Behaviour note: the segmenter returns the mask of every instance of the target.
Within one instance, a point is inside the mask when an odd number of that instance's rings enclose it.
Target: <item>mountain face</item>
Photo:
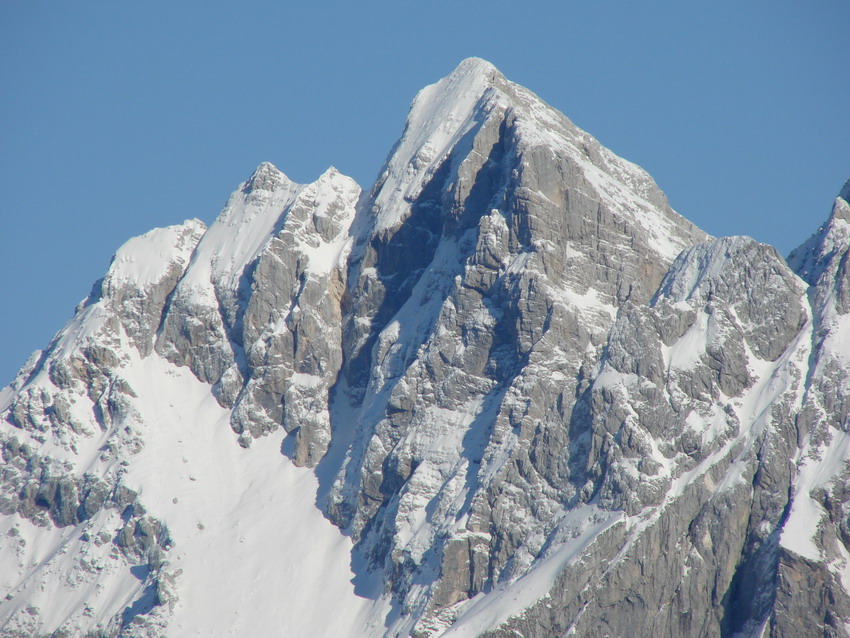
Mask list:
[[[482,60],[468,59],[447,77],[416,95],[403,133],[368,193],[332,168],[311,185],[296,184],[267,162],[239,187],[210,228],[195,219],[127,241],[66,327],[0,393],[0,594],[0,634],[12,636],[348,635],[367,636],[844,636],[850,628],[850,182],[842,189],[829,220],[786,261],[772,248],[741,236],[714,240],[672,210],[652,179]]]

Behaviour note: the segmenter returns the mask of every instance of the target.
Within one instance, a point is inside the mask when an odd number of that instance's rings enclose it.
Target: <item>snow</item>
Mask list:
[[[457,637],[473,637],[495,628],[547,596],[558,576],[564,568],[573,562],[604,532],[623,520],[623,513],[599,510],[596,506],[587,504],[571,510],[559,525],[559,532],[571,538],[554,545],[544,556],[537,560],[529,572],[512,582],[500,584],[491,592],[479,594],[469,601],[453,625],[441,634],[442,638]]]
[[[582,174],[595,193],[596,197],[609,204],[613,210],[632,218],[650,234],[651,239],[650,246],[667,261],[673,260],[685,246],[681,240],[677,240],[679,233],[675,231],[673,218],[660,214],[656,206],[644,199],[633,187],[638,175],[648,179],[636,165],[629,165],[629,170],[634,176],[606,172],[589,160],[571,143],[564,140],[558,145],[572,150],[571,156],[581,167]]]
[[[612,388],[618,386],[628,387],[640,384],[641,379],[638,375],[630,373],[622,373],[617,371],[607,364],[602,367],[601,372],[597,375],[594,381],[594,388],[600,389],[605,388]]]
[[[222,301],[227,306],[233,302],[246,268],[255,262],[276,236],[292,239],[289,248],[308,273],[315,277],[324,276],[343,263],[351,246],[349,227],[354,216],[354,207],[361,190],[355,181],[331,167],[314,182],[306,185],[297,184],[269,163],[262,163],[249,180],[232,194],[223,210],[198,243],[189,265],[177,288],[178,294],[198,304],[217,309]],[[338,227],[335,235],[328,240],[323,239],[315,226],[316,221],[331,216]]]
[[[453,73],[434,84],[427,86],[418,93],[411,106],[404,132],[393,153],[392,160],[385,166],[382,185],[375,201],[377,216],[374,220],[374,233],[392,227],[402,219],[409,207],[407,202],[415,198],[455,145],[478,123],[479,109],[494,91],[494,80],[502,77],[492,64],[478,58],[468,58],[460,63]]]
[[[668,261],[672,261],[687,244],[680,237],[681,233],[675,226],[688,223],[670,210],[651,201],[660,194],[651,178],[642,168],[616,155],[601,145],[589,134],[577,128],[565,117],[524,87],[506,81],[513,98],[509,105],[516,108],[518,116],[514,123],[521,149],[543,149],[549,153],[560,152],[576,164],[588,188],[583,190],[591,199],[605,202],[614,213],[645,229],[651,237],[650,247]]]
[[[407,216],[410,202],[419,195],[424,185],[454,149],[492,113],[511,109],[517,117],[514,122],[521,151],[539,148],[562,153],[577,164],[589,188],[588,197],[606,202],[616,214],[626,217],[649,232],[653,249],[670,262],[686,246],[675,226],[688,223],[668,209],[663,209],[647,199],[654,193],[654,183],[643,169],[613,154],[530,91],[505,79],[492,64],[477,58],[470,58],[461,62],[453,73],[419,92],[411,106],[404,132],[378,178],[374,202],[372,232],[376,233],[394,226]],[[593,160],[588,156],[587,147],[593,147],[595,152]]]
[[[255,259],[274,233],[284,210],[293,202],[303,186],[290,180],[271,164],[265,163],[258,168],[253,177],[231,196],[225,207],[200,241],[181,285],[198,290],[209,290],[210,283],[214,278],[235,288],[245,266]],[[263,187],[247,188],[257,177],[266,177]]]
[[[113,511],[101,511],[91,522],[65,528],[39,527],[17,515],[0,519],[0,590],[10,592],[0,614],[0,627],[9,630],[20,623],[27,607],[36,607],[39,611],[38,623],[32,628],[49,632],[65,623],[85,628],[104,623],[127,606],[140,591],[142,584],[115,554],[112,542],[98,543],[91,539],[84,541],[83,530],[95,526],[113,527],[121,522],[119,514]],[[80,568],[81,563],[89,566],[88,571]]]
[[[137,491],[148,514],[166,522],[173,544],[166,567],[177,579],[178,600],[171,616],[160,608],[169,635],[377,635],[413,625],[417,617],[393,618],[389,598],[368,599],[355,593],[351,543],[316,507],[318,480],[312,471],[296,467],[281,452],[285,434],[280,430],[241,449],[230,426],[230,414],[188,369],[174,366],[155,353],[144,359],[124,342],[119,370],[137,395],[136,412],[104,434],[92,420],[90,399],[81,396],[70,408],[76,419],[95,428],[72,449],[1,423],[2,430],[68,463],[77,476],[91,468]],[[673,216],[650,200],[649,179],[642,170],[602,149],[592,162],[584,144],[596,143],[527,91],[509,83],[488,63],[471,57],[446,78],[420,92],[376,194],[372,232],[395,226],[447,156],[494,110],[514,101],[523,110],[516,123],[522,151],[540,145],[566,152],[580,167],[590,196],[606,202],[618,215],[634,217],[650,234],[652,248],[670,260],[681,250]],[[349,226],[360,187],[331,168],[311,185],[297,185],[270,164],[263,164],[232,198],[209,230],[195,219],[129,240],[116,254],[104,284],[156,284],[173,264],[192,262],[180,285],[217,307],[215,284],[236,289],[245,270],[277,236],[290,238],[305,273],[320,278],[345,263],[353,242]],[[742,424],[741,432],[692,469],[674,479],[662,505],[632,518],[588,504],[552,514],[559,526],[548,539],[536,529],[513,558],[521,575],[454,607],[460,617],[442,636],[473,636],[494,628],[546,597],[564,568],[578,559],[604,532],[625,521],[633,539],[694,481],[704,479],[716,493],[739,485],[748,459],[738,456],[716,486],[706,471],[736,448],[749,451],[754,440],[771,423],[773,406],[790,391],[802,396],[800,371],[810,352],[811,332],[803,331],[777,363],[762,361],[746,349],[755,385],[731,403]],[[127,566],[110,540],[98,544],[86,537],[89,529],[113,532],[123,524],[116,510],[101,510],[90,522],[65,528],[39,527],[16,516],[0,518],[0,586],[13,596],[0,610],[0,628],[12,617],[26,630],[25,605],[40,606],[39,630],[48,632],[68,622],[79,630],[91,629],[149,595],[139,566]],[[420,575],[440,569],[430,552],[439,534],[466,534],[469,492],[494,479],[519,439],[510,431],[480,456],[464,449],[479,422],[492,423],[506,393],[486,388],[453,408],[421,406],[397,446],[418,463],[399,494],[395,546],[423,565]],[[391,391],[412,362],[442,312],[452,313],[451,300],[433,292],[459,274],[458,244],[444,240],[405,305],[379,336],[370,396],[355,418],[379,426]],[[807,443],[797,462],[794,501],[781,538],[783,546],[813,560],[824,559],[813,539],[824,510],[810,494],[842,472],[850,455],[850,436],[833,428],[828,444],[816,448]],[[750,239],[729,238],[689,249],[672,267],[663,293],[676,303],[692,298],[725,268],[731,253]],[[57,337],[51,357],[68,357],[98,337],[111,316],[103,303],[83,309]],[[689,370],[696,366],[716,328],[710,315],[698,312],[696,322],[673,346],[661,346],[667,369]],[[602,301],[596,292],[547,287],[548,298],[606,324],[616,316],[615,307]],[[850,316],[825,313],[823,349],[850,366]],[[727,415],[718,407],[689,413],[687,424],[709,443],[727,432]],[[646,381],[603,365],[593,384],[625,392]],[[120,449],[114,458],[99,452],[124,427],[145,442],[141,449]],[[523,250],[505,265],[508,276],[533,273],[535,252]],[[474,329],[491,330],[497,318],[484,307],[469,316]],[[676,460],[663,456],[657,439],[649,439],[651,455],[670,477]],[[321,385],[321,377],[296,372],[289,381],[305,389]],[[316,218],[339,222],[332,237],[316,232]],[[847,222],[835,218],[832,239],[846,241]],[[29,386],[55,390],[44,371]],[[472,462],[482,463],[474,486],[465,480]],[[525,534],[524,511],[505,514]],[[9,404],[12,389],[0,392],[0,407]],[[638,473],[633,460],[626,458],[620,468]],[[429,584],[416,583],[421,599],[426,600]],[[546,541],[552,543],[539,558],[535,553]],[[80,572],[84,560],[95,572]],[[565,255],[581,254],[566,244]]]
[[[772,417],[772,408],[784,393],[790,391],[796,396],[801,397],[803,393],[802,380],[799,374],[801,363],[808,357],[810,350],[810,333],[806,330],[802,330],[780,358],[775,362],[764,361],[754,355],[745,342],[744,346],[748,356],[750,372],[755,378],[755,384],[741,397],[732,401],[731,405],[739,418],[750,441],[769,423]]]
[[[811,495],[814,490],[827,485],[845,468],[850,457],[850,436],[839,430],[830,428],[831,440],[821,449],[806,446],[801,454],[802,458],[798,463],[798,470],[794,482],[794,494],[792,500],[791,510],[783,528],[780,543],[783,547],[811,560],[823,560],[822,551],[813,540],[821,520],[826,514],[825,510]]]
[[[342,267],[353,242],[347,231],[354,217],[354,208],[351,203],[356,202],[361,190],[354,180],[339,173],[335,168],[331,167],[315,182],[305,188],[293,204],[292,208],[305,204],[309,212],[300,227],[295,230],[298,240],[297,244],[299,251],[308,257],[307,272],[315,276],[327,275],[336,267]],[[323,241],[313,228],[312,219],[329,216],[332,208],[341,206],[347,209],[340,217],[340,231],[329,241]]]
[[[665,365],[668,369],[685,370],[693,369],[700,361],[708,342],[710,331],[710,325],[714,320],[713,316],[704,312],[699,312],[696,321],[678,341],[669,347],[662,344],[662,354]]]
[[[113,286],[120,286],[128,282],[132,282],[141,287],[159,282],[166,273],[168,266],[172,264],[186,265],[200,235],[207,229],[201,220],[193,219],[182,222],[183,224],[154,229],[140,236],[130,239],[116,251],[106,277]],[[194,236],[194,241],[183,241],[185,235]]]
[[[89,470],[106,477],[120,467],[122,484],[136,491],[148,514],[166,522],[173,545],[167,557],[167,572],[177,574],[178,602],[168,622],[167,635],[278,635],[282,629],[289,635],[376,635],[387,603],[357,596],[351,579],[351,541],[325,518],[315,504],[318,481],[311,471],[295,467],[281,452],[283,431],[255,441],[250,449],[241,449],[229,424],[229,412],[218,405],[209,388],[187,369],[174,366],[155,354],[141,360],[137,351],[124,342],[125,359],[120,371],[138,396],[134,401],[137,412],[108,432],[80,440],[77,455],[49,442],[30,441],[40,452],[74,461],[76,475]],[[144,571],[132,571],[111,542],[123,522],[117,510],[103,509],[90,521],[66,528],[38,527],[16,516],[0,519],[0,587],[15,596],[0,608],[0,627],[51,632],[61,626],[83,633],[100,625],[147,596]],[[105,461],[99,456],[103,444],[127,426],[145,441],[139,452],[121,448]],[[107,532],[105,543],[83,538],[86,530]],[[4,429],[27,441],[27,434],[3,422]],[[81,396],[77,405],[90,412],[90,402]],[[30,605],[40,608],[38,617],[25,612]],[[82,331],[84,320],[71,325]]]
[[[824,341],[823,348],[839,361],[844,368],[850,370],[850,314],[840,315],[834,313],[831,328]]]
[[[598,316],[603,315],[603,321],[612,322],[616,317],[616,307],[602,300],[598,291],[589,287],[583,294],[564,287],[560,288],[547,286],[547,294],[557,302],[569,308],[587,315],[591,322],[599,322]]]
[[[754,242],[751,238],[743,236],[733,236],[699,244],[686,249],[677,257],[662,281],[656,298],[663,296],[671,302],[681,302],[707,292],[704,287],[720,277],[723,270],[729,267],[729,260],[733,253]]]
[[[841,196],[835,200],[830,217],[827,222],[820,227],[817,232],[791,253],[788,262],[792,269],[810,285],[816,285],[821,277],[825,274],[835,274],[832,269],[836,262],[835,256],[840,255],[850,248],[850,204],[845,197]],[[848,189],[846,185],[842,194]]]
[[[322,376],[296,372],[290,376],[290,383],[304,388],[311,388],[318,387],[324,380]]]
[[[427,507],[439,490],[445,491],[444,501],[456,500],[447,497],[450,491],[456,495],[460,488],[453,479],[464,474],[458,470],[458,459],[463,458],[462,443],[476,417],[480,414],[483,402],[480,397],[468,402],[462,411],[435,407],[425,409],[419,426],[406,437],[402,445],[409,446],[410,456],[422,460],[409,478],[399,497],[399,513],[396,536],[397,545],[409,551],[413,559],[419,561],[432,546],[436,529],[432,519],[441,517],[426,516]],[[465,468],[469,460],[464,458],[461,464]]]
[[[818,362],[818,368],[828,364],[828,362],[834,362],[846,370],[850,371],[850,313],[840,314],[837,309],[836,291],[834,286],[829,286],[828,292],[821,301],[819,309],[819,331],[822,341],[820,348],[821,356]]]
[[[240,448],[229,425],[229,412],[218,405],[206,384],[199,382],[186,368],[177,368],[154,355],[140,362],[126,375],[141,398],[138,403],[144,423],[144,449],[132,458],[123,482],[138,492],[150,514],[167,521],[173,542],[168,569],[181,571],[176,584],[181,594],[168,628],[174,635],[278,635],[281,630],[292,636],[356,635],[356,627],[365,627],[370,600],[355,596],[350,567],[351,542],[314,507],[318,483],[312,471],[296,468],[280,451],[283,431],[255,441],[249,450]]]

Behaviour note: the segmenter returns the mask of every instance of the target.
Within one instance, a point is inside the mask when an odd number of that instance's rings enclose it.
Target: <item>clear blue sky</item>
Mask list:
[[[202,1],[80,2],[1,0],[0,11],[0,214],[3,224],[0,264],[4,301],[0,321],[0,383],[8,381],[32,350],[45,346],[106,269],[113,250],[131,236],[192,217],[212,221],[230,193],[261,161],[270,160],[296,181],[312,181],[331,163],[368,188],[402,127],[409,102],[419,88],[449,73],[462,58],[474,55],[489,59],[511,79],[529,87],[619,154],[645,167],[655,178],[677,210],[714,235],[747,234],[777,246],[783,255],[808,236],[827,217],[832,200],[850,173],[850,36],[850,5],[846,0],[669,2],[447,0],[343,2]]]

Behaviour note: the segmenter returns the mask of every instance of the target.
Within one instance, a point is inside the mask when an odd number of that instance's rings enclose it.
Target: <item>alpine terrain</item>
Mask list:
[[[481,59],[471,59],[415,97],[403,133],[368,192],[331,167],[312,184],[296,184],[267,162],[236,190],[210,228],[197,220],[151,231],[124,244],[69,323],[0,392],[0,631],[3,636],[653,636],[848,636],[850,624],[850,181],[841,192],[826,223],[787,258],[747,237],[713,239],[673,211],[652,179]]]

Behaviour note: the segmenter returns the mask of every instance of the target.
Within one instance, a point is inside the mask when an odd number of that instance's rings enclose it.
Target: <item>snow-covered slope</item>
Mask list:
[[[350,223],[360,188],[332,168],[311,185],[296,185],[270,164],[263,164],[235,193],[209,230],[196,220],[131,239],[118,250],[108,271],[68,325],[2,392],[3,498],[3,585],[8,595],[0,610],[3,635],[65,633],[139,634],[165,632],[181,635],[270,634],[283,624],[301,635],[342,634],[365,603],[354,595],[349,566],[350,543],[315,507],[316,478],[293,464],[308,461],[311,450],[281,455],[280,394],[307,396],[293,429],[317,427],[297,441],[329,440],[326,393],[336,364],[321,358],[322,348],[332,349],[339,318],[321,334],[321,345],[305,355],[285,351],[287,339],[306,339],[313,314],[338,303]],[[278,417],[270,428],[261,400],[277,392]],[[335,608],[352,612],[332,617],[315,601],[329,594]],[[219,378],[234,369],[240,385],[228,395]],[[250,442],[264,432],[275,433],[254,447]],[[311,365],[331,378],[309,377]],[[241,428],[247,413],[253,429]],[[290,590],[294,573],[299,573],[297,588]]]
[[[75,468],[46,466],[59,485],[85,482],[90,475],[103,479],[105,501],[97,512],[79,512],[59,528],[24,511],[4,518],[0,541],[4,590],[8,593],[0,618],[4,634],[48,634],[60,628],[72,636],[94,631],[131,635],[148,633],[193,636],[240,635],[276,635],[282,626],[292,635],[346,635],[353,620],[364,614],[369,601],[355,596],[349,566],[351,543],[314,508],[316,479],[280,453],[282,430],[247,450],[236,445],[227,410],[219,406],[206,383],[154,354],[140,359],[126,341],[127,356],[119,365],[121,377],[133,389],[132,416],[122,419],[121,429],[132,428],[133,441],[111,430],[96,438],[114,449],[80,471]],[[59,508],[59,487],[52,498]],[[10,467],[24,456],[11,457]]]
[[[0,631],[3,635],[192,636],[241,635],[358,636],[846,635],[850,614],[850,322],[850,186],[844,187],[826,224],[785,262],[773,249],[741,236],[714,240],[672,211],[653,180],[481,59],[470,59],[416,96],[403,133],[368,193],[332,168],[310,185],[296,184],[267,162],[239,187],[210,228],[195,219],[127,241],[68,325],[0,393]]]

